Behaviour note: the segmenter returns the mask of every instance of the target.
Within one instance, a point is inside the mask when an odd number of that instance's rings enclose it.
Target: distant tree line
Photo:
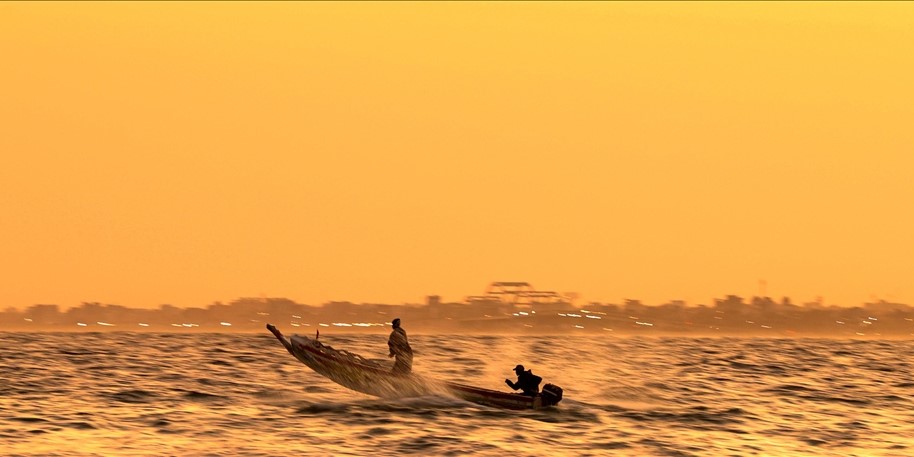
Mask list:
[[[226,331],[261,332],[268,322],[293,332],[304,333],[327,327],[338,333],[389,331],[388,323],[395,317],[400,317],[411,332],[484,333],[533,333],[641,335],[665,335],[690,334],[741,336],[797,336],[914,337],[914,308],[905,304],[880,301],[853,307],[826,306],[819,302],[795,305],[787,298],[775,301],[768,297],[753,297],[747,301],[738,296],[730,295],[714,301],[713,305],[689,305],[679,300],[657,305],[646,305],[637,300],[626,300],[620,304],[529,303],[520,305],[496,301],[465,303],[443,303],[436,299],[424,304],[407,304],[399,305],[340,302],[332,302],[317,306],[302,304],[283,298],[241,298],[226,304],[217,302],[204,307],[181,308],[166,304],[154,309],[140,309],[111,304],[88,302],[64,311],[54,304],[35,304],[24,310],[9,308],[0,313],[0,331],[93,331],[222,332]]]

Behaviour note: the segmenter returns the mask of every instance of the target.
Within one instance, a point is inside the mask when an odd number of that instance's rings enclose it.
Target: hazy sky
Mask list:
[[[634,297],[655,305],[674,298],[701,304],[726,294],[754,295],[766,279],[768,294],[804,302],[823,295],[828,304],[855,305],[874,298],[914,302],[914,3],[370,3],[2,3],[0,11],[0,307],[55,303],[67,307],[91,300],[137,307],[196,306],[243,296],[282,296],[312,305],[326,301],[419,302],[429,293],[454,301],[480,292],[492,281],[527,281],[541,289],[578,292],[583,300],[618,301]]]

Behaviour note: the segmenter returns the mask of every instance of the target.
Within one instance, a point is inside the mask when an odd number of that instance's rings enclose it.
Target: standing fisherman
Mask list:
[[[388,345],[390,350],[389,357],[396,356],[396,360],[392,370],[393,373],[397,373],[410,374],[412,366],[413,353],[408,341],[405,330],[400,325],[400,318],[395,318],[392,322],[393,329],[389,338]]]

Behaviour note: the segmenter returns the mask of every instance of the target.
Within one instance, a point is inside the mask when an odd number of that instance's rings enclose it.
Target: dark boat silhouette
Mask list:
[[[315,339],[299,335],[294,335],[287,338],[273,325],[267,323],[267,327],[293,356],[316,372],[345,387],[369,395],[385,398],[401,398],[431,395],[450,395],[471,402],[488,406],[511,409],[534,409],[556,405],[562,398],[562,388],[551,384],[545,384],[541,393],[534,397],[513,393],[496,391],[447,381],[442,381],[415,374],[392,373],[388,367],[348,351],[335,349]]]

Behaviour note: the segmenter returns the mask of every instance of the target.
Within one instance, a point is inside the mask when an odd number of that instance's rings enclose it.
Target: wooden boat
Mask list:
[[[392,373],[389,368],[345,350],[338,350],[306,336],[296,335],[287,338],[273,325],[267,323],[267,327],[293,356],[316,372],[345,387],[363,393],[384,398],[399,398],[432,395],[449,395],[478,404],[509,409],[534,409],[556,405],[562,398],[562,388],[546,383],[541,394],[534,397],[513,393],[502,392],[445,381],[436,380],[413,373],[408,374]]]

